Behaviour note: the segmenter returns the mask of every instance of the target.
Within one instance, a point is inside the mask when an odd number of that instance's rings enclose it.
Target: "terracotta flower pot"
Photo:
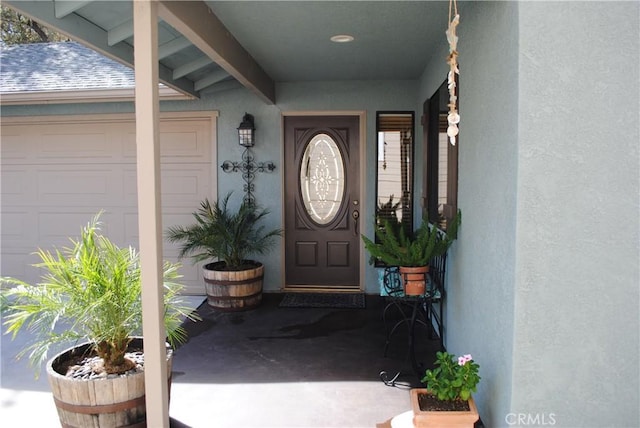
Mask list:
[[[411,267],[405,267],[401,266],[399,270],[403,283],[405,295],[424,295],[426,290],[426,278],[429,271],[429,266]]]
[[[475,423],[479,418],[477,408],[472,397],[468,400],[469,411],[434,410],[422,409],[420,407],[418,396],[421,394],[428,394],[429,390],[417,388],[418,389],[411,389],[410,394],[411,403],[414,414],[413,421],[414,426],[418,428],[443,427],[473,428]]]

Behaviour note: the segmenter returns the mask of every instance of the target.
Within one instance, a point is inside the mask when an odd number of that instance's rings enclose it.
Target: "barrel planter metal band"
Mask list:
[[[87,427],[114,428],[141,428],[146,426],[145,388],[144,371],[140,371],[121,376],[91,379],[75,379],[58,372],[57,368],[74,357],[79,356],[91,355],[91,344],[83,344],[62,352],[50,360],[47,365],[47,373],[62,428],[83,428]],[[172,357],[173,351],[167,346],[167,364],[169,392],[171,383]],[[142,338],[134,338],[129,346],[130,349],[142,349]]]
[[[113,413],[136,407],[137,406],[145,404],[145,395],[137,398],[112,404],[102,405],[83,405],[73,404],[62,401],[55,397],[54,396],[54,401],[57,407],[61,409],[76,413],[85,414],[92,414]]]
[[[264,267],[261,263],[253,261],[245,261],[249,264],[256,267],[238,271],[221,270],[225,266],[224,262],[217,262],[208,264],[204,266],[203,271],[208,304],[216,309],[224,311],[240,311],[252,309],[258,306],[262,299],[262,290],[264,271]]]

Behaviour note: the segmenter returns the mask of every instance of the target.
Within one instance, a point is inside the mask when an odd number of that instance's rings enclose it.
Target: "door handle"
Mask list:
[[[352,217],[354,220],[354,236],[357,236],[358,234],[358,226],[359,212],[358,210],[354,210],[352,213]]]

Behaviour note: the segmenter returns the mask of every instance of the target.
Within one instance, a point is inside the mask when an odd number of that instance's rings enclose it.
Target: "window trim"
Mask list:
[[[438,188],[439,164],[439,134],[443,125],[441,118],[443,114],[445,124],[448,111],[448,91],[446,80],[430,98],[424,102],[422,119],[423,131],[423,163],[424,167],[422,204],[423,216],[432,223],[446,231],[446,223],[454,218],[458,209],[458,149],[460,142],[460,135],[458,135],[456,146],[447,143],[447,188],[446,203],[443,207],[442,219],[438,211],[439,202]],[[446,133],[446,123],[442,131]]]

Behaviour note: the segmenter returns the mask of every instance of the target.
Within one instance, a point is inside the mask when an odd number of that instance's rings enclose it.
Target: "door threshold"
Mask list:
[[[312,286],[286,286],[280,290],[283,292],[300,292],[311,293],[309,292],[318,293],[361,293],[365,292],[358,287],[347,287],[349,286],[341,287]]]

